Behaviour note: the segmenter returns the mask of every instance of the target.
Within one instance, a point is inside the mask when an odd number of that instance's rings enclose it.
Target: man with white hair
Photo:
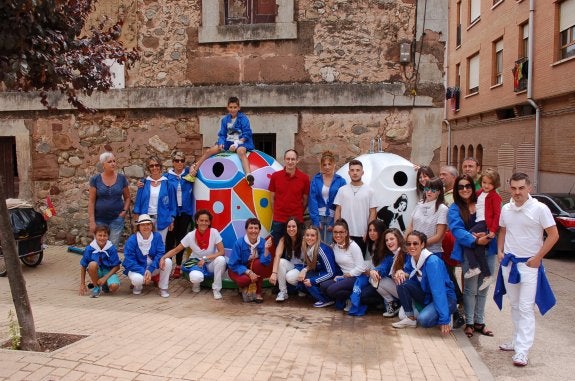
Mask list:
[[[459,175],[457,170],[454,166],[446,165],[447,166],[442,166],[440,170],[439,177],[443,183],[444,187],[444,195],[445,203],[449,206],[454,202],[453,195],[453,190],[456,177]]]

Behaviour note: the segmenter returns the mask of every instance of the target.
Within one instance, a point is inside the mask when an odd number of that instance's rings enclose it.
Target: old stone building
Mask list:
[[[447,19],[447,4],[439,0],[170,0],[99,0],[91,22],[95,22],[104,15],[125,20],[122,39],[126,47],[138,47],[142,59],[130,71],[118,70],[118,88],[89,98],[86,103],[99,110],[94,114],[82,114],[73,109],[55,93],[50,100],[58,106],[58,111],[45,111],[36,94],[0,93],[0,141],[3,151],[15,153],[7,171],[15,174],[10,184],[11,196],[39,200],[50,194],[58,213],[50,222],[49,241],[86,244],[88,178],[98,171],[98,155],[108,148],[113,150],[122,169],[134,184],[144,173],[144,158],[155,153],[167,160],[172,149],[183,149],[192,159],[215,141],[219,118],[224,114],[227,98],[232,95],[240,97],[242,109],[250,118],[258,147],[281,160],[284,150],[293,146],[301,153],[301,168],[311,175],[318,171],[318,154],[327,149],[335,151],[340,165],[368,150],[372,139],[380,135],[385,151],[396,153],[416,163],[438,165],[442,122],[444,118],[444,53]]]

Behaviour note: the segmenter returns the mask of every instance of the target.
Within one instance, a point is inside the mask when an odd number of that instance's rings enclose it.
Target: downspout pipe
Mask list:
[[[530,0],[529,5],[529,23],[528,58],[529,61],[528,66],[527,91],[527,100],[532,107],[534,107],[536,112],[535,117],[534,150],[534,159],[533,192],[539,192],[539,173],[540,151],[540,108],[532,97],[533,79],[534,43],[535,36],[534,33],[534,22],[535,0]]]
[[[447,127],[447,156],[446,165],[452,165],[452,157],[451,130],[451,126],[450,122],[448,118],[449,113],[448,108],[448,103],[444,95],[444,118],[443,122]],[[446,31],[447,32],[446,41],[446,47],[444,50],[444,65],[445,69],[444,74],[444,91],[446,91],[448,86],[449,62],[449,43],[450,39],[449,30],[449,26]],[[446,20],[448,24],[450,20]]]

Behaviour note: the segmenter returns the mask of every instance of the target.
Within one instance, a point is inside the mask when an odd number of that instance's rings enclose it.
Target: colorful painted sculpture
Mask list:
[[[362,161],[364,172],[362,180],[365,184],[369,184],[375,191],[376,199],[378,206],[377,210],[378,218],[383,220],[390,227],[395,227],[399,229],[403,232],[409,223],[411,214],[417,203],[416,186],[416,177],[417,173],[412,163],[402,157],[395,154],[384,152],[378,152],[361,155],[355,159]],[[346,164],[336,172],[349,182],[350,180],[348,173],[349,165]]]
[[[247,218],[257,217],[262,224],[261,236],[267,237],[271,228],[272,216],[272,211],[268,187],[271,174],[283,168],[273,157],[255,150],[248,153],[248,158],[252,174],[255,180],[252,187],[248,186],[238,155],[230,152],[222,152],[207,159],[200,167],[194,185],[194,193],[196,210],[207,209],[214,215],[212,226],[219,231],[222,237],[227,256],[238,238],[245,234],[244,224]]]

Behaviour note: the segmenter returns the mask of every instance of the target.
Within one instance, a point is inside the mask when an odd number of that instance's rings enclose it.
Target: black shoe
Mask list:
[[[246,181],[247,181],[249,186],[253,186],[254,182],[254,178],[253,175],[249,174],[247,175],[246,176]]]
[[[456,311],[453,315],[453,329],[458,329],[462,327],[465,323],[465,319],[464,316],[459,313],[459,311]]]
[[[108,293],[110,292],[109,287],[106,282],[101,288],[104,293]]]

